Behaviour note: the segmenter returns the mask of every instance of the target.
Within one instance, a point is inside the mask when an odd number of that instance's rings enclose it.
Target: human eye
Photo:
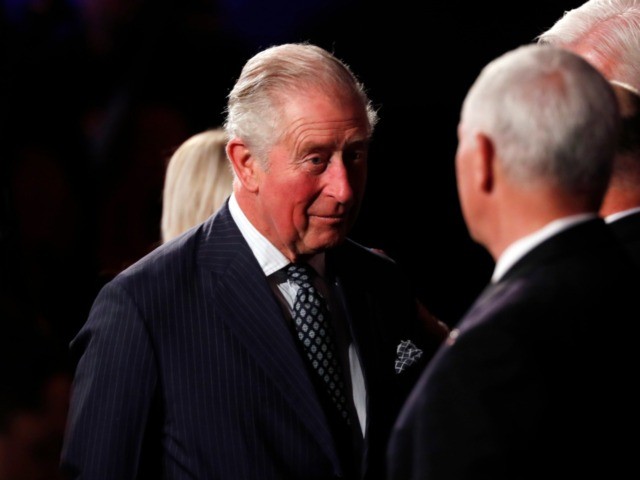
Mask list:
[[[315,154],[310,156],[305,159],[305,164],[308,170],[314,173],[320,173],[324,171],[327,167],[328,163],[328,159],[324,158],[320,155]]]
[[[355,148],[349,148],[344,152],[343,156],[345,163],[351,164],[355,164],[360,163],[366,161],[367,156],[367,152],[366,148],[362,147],[357,147]]]

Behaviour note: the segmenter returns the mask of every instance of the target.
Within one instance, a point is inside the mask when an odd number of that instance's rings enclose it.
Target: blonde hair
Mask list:
[[[232,191],[233,175],[225,150],[227,139],[226,132],[221,128],[213,128],[191,136],[176,149],[168,162],[164,181],[161,226],[162,243],[164,243],[179,235],[188,229],[202,222],[220,208]]]

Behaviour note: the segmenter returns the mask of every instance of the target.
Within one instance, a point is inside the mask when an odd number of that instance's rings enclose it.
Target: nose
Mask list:
[[[329,169],[328,182],[324,192],[336,199],[337,202],[344,204],[350,204],[353,200],[355,195],[354,191],[359,182],[358,176],[360,172],[350,170],[341,159],[330,163]]]

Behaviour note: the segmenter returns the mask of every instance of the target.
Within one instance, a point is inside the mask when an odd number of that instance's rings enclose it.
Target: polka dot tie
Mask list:
[[[325,300],[311,282],[311,268],[305,264],[292,264],[287,267],[288,278],[299,286],[294,303],[293,312],[293,318],[296,328],[297,336],[302,344],[313,367],[323,381],[332,400],[336,406],[342,418],[349,422],[348,416],[345,383],[333,336],[333,331],[330,319],[330,315]]]

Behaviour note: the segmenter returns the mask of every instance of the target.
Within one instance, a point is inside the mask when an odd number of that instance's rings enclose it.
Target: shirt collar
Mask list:
[[[607,216],[604,219],[606,223],[610,223],[622,218],[640,211],[640,206],[638,207],[637,207],[621,211],[615,213]]]

